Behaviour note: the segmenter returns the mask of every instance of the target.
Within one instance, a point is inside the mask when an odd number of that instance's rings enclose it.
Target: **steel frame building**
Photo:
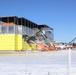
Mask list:
[[[34,34],[34,28],[40,29],[44,31],[43,32],[45,31],[44,35],[45,34],[46,34],[48,33],[44,30],[49,30],[54,31],[52,30],[54,29],[46,25],[39,25],[29,20],[24,18],[24,17],[10,16],[5,16],[7,17],[3,16],[5,17],[0,17],[0,50],[22,50],[23,49],[22,36],[24,35],[33,36]],[[47,36],[51,39],[52,42],[53,40],[53,33],[52,31],[51,37]]]

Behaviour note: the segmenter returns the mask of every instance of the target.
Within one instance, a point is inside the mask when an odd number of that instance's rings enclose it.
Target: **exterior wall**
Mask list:
[[[16,34],[15,37],[15,50],[22,50],[22,35],[20,34]]]
[[[15,25],[15,34],[22,34],[22,25]]]
[[[0,34],[0,50],[21,50],[22,48],[22,35],[20,34]]]
[[[24,40],[23,38],[22,40],[22,50],[31,50],[31,48],[29,44],[25,41]]]
[[[53,30],[42,30],[43,32],[51,41],[52,43],[54,41],[54,37]]]
[[[21,50],[22,48],[22,34],[19,32],[23,31],[19,29],[18,26],[17,26],[13,24],[11,25],[0,25],[0,50]],[[21,27],[20,26],[20,28],[21,28]]]
[[[15,40],[14,27],[16,25],[12,24],[14,25],[10,25],[4,24],[6,25],[2,24],[4,25],[0,25],[0,50],[15,50]],[[10,27],[13,26],[13,29]],[[12,33],[12,31],[13,31],[13,32]]]
[[[30,28],[25,26],[20,25],[16,25],[15,27],[16,29],[15,33],[16,31],[16,50],[32,50],[30,49],[35,50],[36,50],[36,45],[34,44],[28,44],[28,43],[23,40],[25,39],[22,39],[23,34],[24,35],[28,35],[29,37],[34,35],[33,31],[34,30]]]
[[[0,34],[0,50],[15,50],[15,34]]]
[[[0,25],[0,34],[15,34],[15,24],[10,24],[12,25],[7,24],[9,25]]]
[[[52,30],[48,30],[50,31],[45,31],[46,36],[53,42],[54,40],[54,36],[53,38],[54,35]]]
[[[25,26],[22,26],[22,35],[34,36],[32,35],[34,35],[33,31],[34,30],[30,28]]]

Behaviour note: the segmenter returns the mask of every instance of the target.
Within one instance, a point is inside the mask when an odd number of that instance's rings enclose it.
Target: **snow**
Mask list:
[[[68,75],[68,51],[70,50],[61,50],[59,51],[55,51],[39,52],[26,52],[22,54],[1,54],[0,57],[0,75]],[[71,55],[71,70],[70,74],[71,73],[70,75],[76,75],[76,51],[74,50],[70,51],[72,52]]]

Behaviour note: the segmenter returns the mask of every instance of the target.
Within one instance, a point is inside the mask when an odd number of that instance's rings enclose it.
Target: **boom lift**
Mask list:
[[[76,42],[75,44],[76,37],[67,44],[72,45],[72,48],[75,49],[76,49]]]

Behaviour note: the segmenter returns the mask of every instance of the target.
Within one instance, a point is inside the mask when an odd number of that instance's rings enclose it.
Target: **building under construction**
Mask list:
[[[54,38],[53,33],[54,35],[53,31],[53,28],[50,27],[44,24],[43,25],[39,25],[29,20],[22,17],[12,16],[8,16],[6,17],[0,17],[0,50],[47,50],[51,49],[51,47],[53,43]],[[29,42],[27,42],[26,37],[28,37]]]

